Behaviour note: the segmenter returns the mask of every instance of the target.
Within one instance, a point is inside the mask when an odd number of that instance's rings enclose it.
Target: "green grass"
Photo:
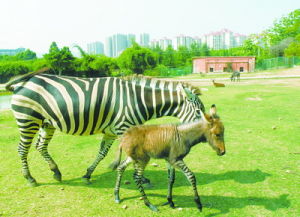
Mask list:
[[[224,88],[209,87],[201,97],[208,110],[211,104],[215,103],[226,128],[225,136],[227,152],[225,156],[220,157],[206,144],[200,144],[194,147],[185,160],[190,169],[195,173],[198,184],[198,188],[204,208],[201,215],[195,206],[190,185],[182,173],[176,171],[176,179],[173,192],[175,205],[183,210],[173,209],[162,205],[166,200],[167,186],[166,163],[162,160],[152,160],[146,169],[145,175],[152,180],[153,187],[145,189],[150,201],[160,209],[160,213],[154,213],[143,204],[132,178],[132,166],[125,172],[123,180],[130,180],[130,185],[122,184],[120,194],[123,200],[121,204],[114,204],[113,193],[116,173],[110,171],[106,168],[114,158],[117,144],[113,145],[108,155],[99,165],[93,176],[91,185],[86,185],[81,181],[81,177],[96,155],[101,136],[77,137],[56,133],[49,147],[50,152],[58,164],[63,174],[63,182],[59,183],[52,179],[52,175],[47,165],[33,146],[29,156],[29,162],[32,174],[41,185],[34,188],[28,187],[21,173],[21,164],[17,154],[18,132],[14,119],[10,111],[0,111],[0,216],[178,216],[228,216],[232,217],[255,216],[300,216],[300,145],[300,114],[299,110],[300,94],[300,86],[289,87],[277,85],[244,85],[232,84]],[[166,118],[154,121],[151,123],[161,123],[175,120]],[[150,166],[152,162],[158,163],[159,167]],[[122,205],[127,205],[128,209],[122,209]]]

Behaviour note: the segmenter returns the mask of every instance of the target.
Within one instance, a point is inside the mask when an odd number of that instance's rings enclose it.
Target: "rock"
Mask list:
[[[151,165],[155,167],[156,167],[160,166],[156,163],[152,163]]]
[[[127,180],[126,181],[125,179],[124,184],[127,185],[131,184],[131,182]]]
[[[277,126],[273,126],[272,129],[275,130],[277,129]]]
[[[127,209],[129,207],[127,205],[123,205],[122,207],[123,209]]]
[[[139,197],[139,200],[143,200],[144,198],[143,197]]]
[[[180,207],[176,210],[182,211],[184,209]]]

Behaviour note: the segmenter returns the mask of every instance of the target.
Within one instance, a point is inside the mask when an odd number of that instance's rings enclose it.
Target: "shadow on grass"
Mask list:
[[[239,183],[244,184],[250,184],[264,181],[267,177],[272,176],[269,174],[257,169],[253,171],[231,171],[224,173],[219,174],[201,173],[194,173],[196,177],[198,185],[204,185],[212,183],[217,181],[232,180]],[[89,185],[83,182],[81,178],[70,179],[68,180],[64,180],[60,183],[55,182],[51,183],[42,183],[42,185],[61,185],[80,186],[84,186],[96,188],[114,188],[116,177],[116,171],[108,171],[98,175],[92,176],[92,183]],[[145,172],[145,177],[150,178],[152,184],[153,184],[155,189],[167,189],[167,182],[168,178],[167,175],[167,171],[147,170]],[[132,189],[136,189],[132,176],[133,170],[125,170],[122,180],[128,180],[132,183],[129,185],[121,185],[122,188]],[[176,170],[176,178],[175,182],[174,187],[183,186],[190,186],[190,184],[182,173]]]
[[[267,197],[241,197],[219,196],[205,196],[200,193],[202,202],[205,208],[214,209],[219,210],[215,213],[208,214],[209,217],[228,213],[232,209],[243,208],[249,206],[262,206],[271,211],[274,211],[280,208],[288,208],[290,205],[290,200],[287,199],[288,195],[281,195],[277,198]],[[252,184],[263,181],[271,175],[260,170],[255,170],[251,171],[231,171],[219,174],[199,173],[194,173],[197,179],[197,182],[200,186],[219,181],[230,180],[243,184]],[[95,188],[99,189],[104,188],[108,188],[113,189],[114,187],[116,176],[116,172],[107,171],[99,175],[93,176],[92,183],[88,185],[83,182],[81,178],[69,179],[62,182],[45,183],[41,183],[41,185],[55,185],[78,186],[85,186],[91,188]],[[152,189],[158,190],[161,189],[167,189],[167,172],[161,171],[147,170],[145,172],[145,176],[151,179],[153,185]],[[192,195],[175,195],[173,197],[175,205],[185,208],[192,207],[196,207]],[[121,188],[126,189],[137,189],[137,188],[132,178],[133,170],[126,170],[123,177]],[[190,184],[182,173],[176,171],[176,179],[173,187],[184,186],[190,186]],[[122,189],[120,193],[121,194],[122,202],[129,200],[136,199],[140,197],[138,190],[136,196],[132,197],[122,198]],[[148,196],[151,201],[151,197],[157,197],[166,198],[166,195],[149,193]],[[125,185],[124,183],[125,180],[129,180],[131,184]]]
[[[248,206],[262,206],[266,209],[271,211],[275,211],[282,208],[288,208],[290,205],[290,200],[288,200],[288,194],[283,194],[278,197],[271,198],[267,197],[238,197],[216,196],[209,196],[201,195],[201,200],[203,204],[203,214],[205,214],[205,209],[214,209],[219,210],[215,213],[211,213],[206,215],[208,217],[229,213],[230,209],[240,209],[244,208]],[[176,207],[189,208],[193,208],[197,209],[192,196],[174,195],[173,200]],[[151,197],[157,197],[166,198],[166,195],[156,194],[147,194],[150,201],[151,201]],[[140,198],[140,194],[139,196],[123,198],[121,203],[128,200]],[[120,194],[121,198],[123,196]],[[158,204],[161,205],[163,204]]]

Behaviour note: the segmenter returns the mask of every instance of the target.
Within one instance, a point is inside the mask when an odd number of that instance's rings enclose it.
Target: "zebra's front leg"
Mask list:
[[[54,175],[53,176],[55,180],[60,181],[62,180],[62,176],[60,171],[57,165],[48,152],[48,145],[53,136],[55,129],[54,127],[46,123],[44,123],[42,127],[43,128],[40,128],[38,139],[36,144],[36,148],[40,153],[49,165],[50,169],[54,172]]]
[[[196,179],[195,176],[191,170],[186,166],[184,162],[180,160],[181,161],[176,161],[174,164],[174,166],[182,171],[185,175],[191,184],[193,188],[194,194],[194,200],[200,212],[202,211],[202,206],[199,195],[198,194],[196,183]]]
[[[172,197],[172,192],[173,186],[175,179],[175,171],[174,167],[172,167],[169,163],[168,168],[168,193],[167,198],[168,202],[167,202],[163,205],[168,205],[172,208],[176,208],[175,207]]]
[[[111,146],[115,139],[116,138],[109,137],[105,135],[104,136],[101,142],[99,151],[97,156],[95,160],[90,167],[87,168],[87,172],[86,173],[82,178],[85,182],[89,184],[90,183],[90,179],[92,174],[101,160],[106,156]]]

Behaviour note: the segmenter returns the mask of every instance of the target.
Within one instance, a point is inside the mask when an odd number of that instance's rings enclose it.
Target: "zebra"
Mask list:
[[[200,110],[205,111],[204,106],[198,96],[200,94],[200,89],[183,83],[146,78],[132,79],[125,79],[113,77],[91,78],[83,78],[46,74],[43,72],[37,72],[27,74],[6,83],[6,89],[13,92],[11,103],[11,107],[20,132],[20,139],[18,147],[18,152],[21,158],[23,175],[31,186],[36,186],[37,182],[32,176],[28,167],[27,156],[33,140],[34,136],[38,133],[36,148],[48,164],[50,168],[54,173],[53,177],[58,181],[62,181],[62,175],[57,165],[48,152],[48,145],[55,131],[58,130],[64,133],[74,135],[89,135],[101,133],[104,134],[96,158],[88,168],[82,179],[89,183],[92,174],[101,160],[106,156],[114,140],[126,130],[132,126],[142,124],[148,120],[164,116],[171,116],[178,117],[181,122],[189,122],[201,118]]]

